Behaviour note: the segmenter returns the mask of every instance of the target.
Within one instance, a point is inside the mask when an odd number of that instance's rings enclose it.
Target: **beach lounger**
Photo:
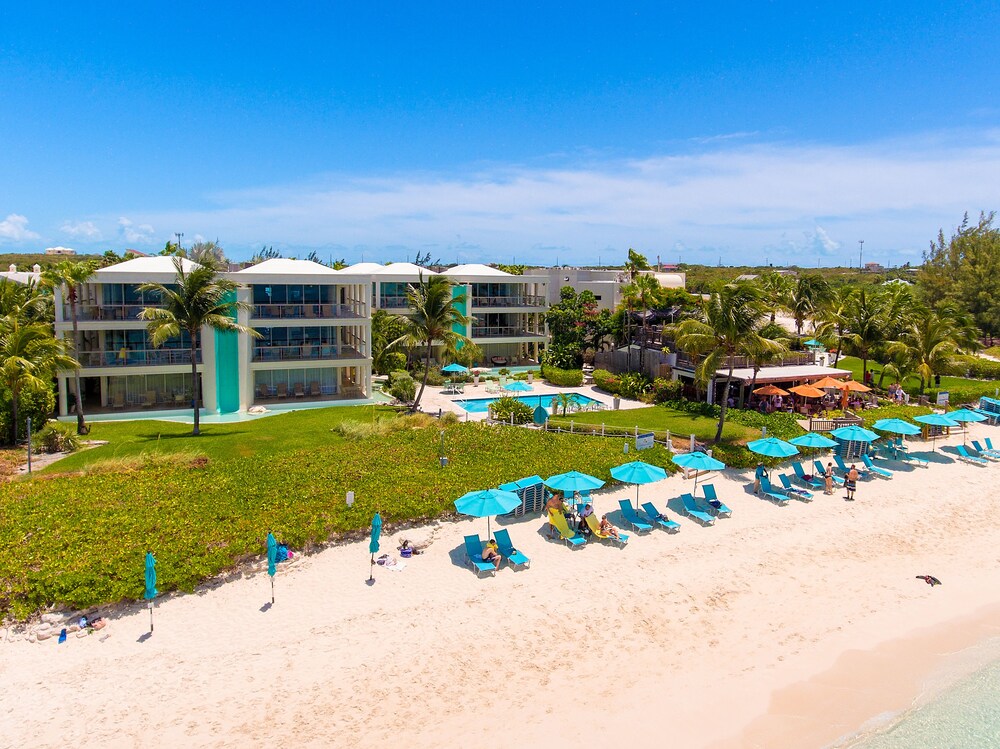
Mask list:
[[[683,494],[681,497],[682,504],[687,515],[704,526],[712,525],[715,521],[715,517],[710,514],[705,512],[699,508],[695,500],[691,494]]]
[[[822,488],[824,484],[814,476],[807,479],[806,474],[802,465],[800,462],[793,462],[792,465],[796,478],[807,486],[817,489]]]
[[[986,437],[985,440],[986,447],[990,450],[994,450],[1000,452],[1000,450],[998,450],[993,446],[992,441],[990,437]]]
[[[554,512],[550,511],[548,514],[548,523],[559,532],[562,540],[566,541],[567,545],[574,547],[579,547],[585,545],[586,539],[569,528],[568,524],[564,515],[559,511]]]
[[[986,447],[984,448],[977,440],[972,440],[971,443],[977,454],[983,457],[993,459],[1000,459],[1000,451]]]
[[[989,461],[983,458],[977,457],[970,454],[964,445],[958,445],[956,448],[960,457],[970,462],[981,465],[988,465]]]
[[[623,518],[636,531],[641,533],[651,531],[654,526],[642,520],[632,506],[630,500],[619,500],[619,504]]]
[[[503,558],[507,560],[508,564],[516,566],[530,567],[530,559],[521,552],[515,549],[512,544],[509,533],[506,529],[499,529],[494,532],[494,538],[497,544],[499,552]]]
[[[477,572],[477,576],[484,572],[495,575],[496,569],[493,563],[484,561],[482,558],[483,545],[477,533],[464,537],[466,560],[469,565]]]
[[[625,534],[621,534],[617,537],[601,532],[599,520],[596,515],[592,513],[586,517],[586,522],[592,533],[594,538],[604,541],[610,541],[622,548],[627,544],[629,536]]]
[[[806,501],[811,501],[813,497],[812,493],[806,490],[795,487],[793,485],[790,478],[784,474],[779,474],[779,479],[785,492],[791,497],[794,497]]]
[[[834,455],[833,459],[838,468],[843,471],[846,476],[850,469],[845,463],[841,457]],[[858,466],[855,462],[855,468],[858,472],[860,478],[868,479],[873,472],[867,468]]]
[[[987,411],[977,408],[972,408],[971,410],[985,417],[990,425],[997,425],[1000,421],[1000,413]]]
[[[874,464],[870,457],[866,454],[862,456],[862,460],[869,470],[873,472],[874,474],[884,478],[892,478],[893,474],[892,471],[876,466]]]
[[[789,497],[786,493],[780,492],[771,484],[767,476],[761,476],[761,490],[766,498],[769,498],[781,506],[787,505]]]
[[[814,466],[817,471],[817,476],[822,482],[822,478],[825,474],[826,469],[820,460],[814,460]],[[844,486],[844,478],[837,476],[834,472],[833,478],[834,484],[838,486]]]
[[[641,505],[644,512],[650,520],[669,532],[673,533],[680,532],[681,525],[669,519],[666,515],[659,512],[651,502],[646,502]]]
[[[704,495],[708,505],[710,513],[723,518],[728,518],[732,516],[732,511],[723,503],[718,498],[715,488],[713,484],[708,483],[702,485]]]

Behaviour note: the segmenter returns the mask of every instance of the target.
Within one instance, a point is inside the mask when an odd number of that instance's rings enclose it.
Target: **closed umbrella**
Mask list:
[[[371,567],[369,583],[374,583],[373,570],[375,565],[374,554],[378,552],[380,548],[379,543],[382,527],[382,521],[380,513],[376,512],[372,520],[370,541],[369,545],[369,549],[371,556]]]
[[[665,470],[639,460],[624,464],[611,469],[611,474],[616,480],[636,485],[636,507],[638,510],[639,496],[639,485],[665,479],[667,475]]]
[[[805,434],[790,440],[790,443],[799,447],[812,448],[827,448],[836,447],[838,443],[816,432],[809,432]]]
[[[274,590],[274,577],[276,573],[277,553],[277,542],[272,532],[269,532],[266,539],[268,568],[267,571],[271,581],[272,597],[272,605],[275,601]]]
[[[148,551],[145,557],[145,587],[144,598],[147,600],[150,613],[150,632],[152,633],[154,628],[153,623],[153,599],[157,596],[158,592],[156,588],[157,577],[156,566],[156,561],[151,551]]]
[[[444,367],[440,370],[444,372],[455,373],[466,373],[470,370],[466,367],[457,363],[451,363]]]
[[[521,499],[515,493],[498,489],[485,490],[469,492],[454,502],[457,512],[474,517],[488,517],[488,537],[491,537],[491,531],[490,520],[492,516],[509,513],[521,504]]]
[[[971,423],[985,421],[986,417],[974,411],[964,408],[949,412],[945,415],[958,423]],[[966,436],[963,430],[963,444],[965,444]]]
[[[677,455],[673,455],[671,459],[674,463],[684,468],[693,469],[697,471],[708,470],[721,470],[725,468],[725,464],[702,452],[690,452]],[[694,491],[696,494],[698,476],[696,472],[695,478]]]
[[[533,387],[524,381],[516,380],[504,386],[504,390],[509,391],[532,391]]]
[[[947,415],[939,414],[930,414],[914,417],[915,421],[931,426],[950,427],[957,427],[959,422],[954,420]],[[936,431],[932,436],[932,452],[936,447]]]

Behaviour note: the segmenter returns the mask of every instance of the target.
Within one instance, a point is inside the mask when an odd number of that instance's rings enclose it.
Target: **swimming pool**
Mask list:
[[[470,413],[486,413],[490,405],[499,398],[490,398],[459,400],[454,402]],[[545,395],[530,395],[512,396],[517,400],[534,408],[541,405],[547,408],[551,408],[552,400],[559,396],[552,394]],[[584,395],[574,393],[569,396],[578,407],[601,402]]]

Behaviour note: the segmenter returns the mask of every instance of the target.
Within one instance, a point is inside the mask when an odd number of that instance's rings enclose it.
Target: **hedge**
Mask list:
[[[568,370],[546,365],[541,368],[542,377],[553,385],[561,387],[577,387],[583,385],[583,374],[582,370],[576,369]]]

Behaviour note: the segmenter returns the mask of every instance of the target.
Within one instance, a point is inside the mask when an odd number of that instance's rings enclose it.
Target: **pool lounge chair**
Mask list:
[[[792,464],[793,470],[797,479],[804,484],[812,488],[818,489],[823,487],[823,482],[819,480],[814,476],[807,479],[806,474],[802,465],[800,462],[793,462]]]
[[[849,472],[850,467],[846,465],[843,459],[839,456],[835,455],[833,458],[834,462],[839,469],[842,470],[845,475]],[[855,467],[859,474],[859,477],[865,479],[869,478],[874,472],[866,468],[861,467],[854,463]]]
[[[696,501],[691,494],[687,493],[681,496],[681,499],[685,514],[698,522],[704,526],[713,525],[715,521],[715,517],[699,508]]]
[[[506,529],[499,529],[494,532],[494,538],[497,544],[499,553],[512,566],[530,567],[530,559],[521,552],[515,549],[512,544],[509,533]]]
[[[592,513],[586,517],[586,522],[592,533],[594,538],[603,541],[610,541],[622,548],[627,544],[629,536],[625,534],[621,533],[616,537],[610,534],[602,533],[600,529],[600,523],[596,515]]]
[[[704,494],[710,513],[722,518],[728,518],[732,516],[732,512],[730,508],[723,503],[718,498],[714,485],[710,483],[702,484]]]
[[[975,451],[979,456],[991,459],[1000,459],[1000,452],[991,448],[983,447],[977,440],[972,440],[971,443]]]
[[[766,498],[770,499],[780,506],[784,506],[788,504],[789,496],[772,486],[766,475],[761,478],[761,490]]]
[[[619,500],[619,504],[622,515],[625,521],[630,524],[633,529],[640,533],[651,531],[654,526],[642,520],[632,506],[630,500]]]
[[[784,474],[779,474],[779,479],[785,492],[791,497],[805,501],[812,501],[813,495],[811,492],[794,486],[788,476]]]
[[[681,528],[680,524],[669,519],[666,515],[659,512],[651,502],[646,502],[641,505],[644,512],[651,522],[655,523],[669,532],[674,533],[679,532]]]
[[[990,437],[986,437],[985,440],[986,447],[991,450],[998,450],[993,445]]]
[[[565,541],[569,546],[578,547],[585,545],[587,539],[570,529],[565,517],[561,512],[548,512],[547,517],[548,523],[559,532],[561,539]]]
[[[483,545],[477,533],[473,535],[464,536],[464,541],[466,557],[466,562],[477,572],[477,576],[484,572],[495,575],[496,569],[493,563],[484,561],[482,558]]]
[[[820,460],[814,460],[814,466],[817,472],[817,477],[822,478],[825,474],[826,469]],[[840,486],[844,486],[844,478],[838,476],[834,473],[832,477],[835,485]]]
[[[958,445],[956,448],[960,457],[965,460],[980,465],[987,465],[990,463],[985,458],[977,457],[970,454],[964,445]]]
[[[876,466],[874,464],[871,458],[866,454],[862,456],[862,460],[869,470],[879,477],[891,479],[893,475],[892,471]]]

